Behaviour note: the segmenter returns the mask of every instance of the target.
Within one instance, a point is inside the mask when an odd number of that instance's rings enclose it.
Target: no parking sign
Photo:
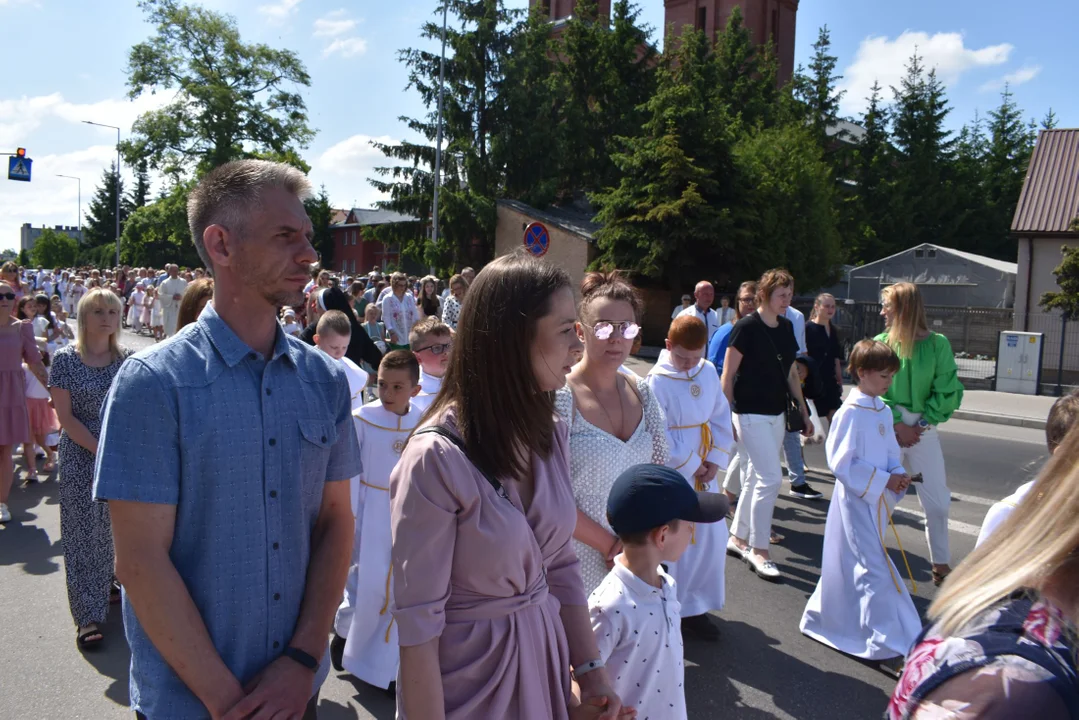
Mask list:
[[[542,257],[548,252],[550,241],[549,233],[546,227],[540,222],[533,222],[526,227],[524,235],[523,244],[534,257]]]

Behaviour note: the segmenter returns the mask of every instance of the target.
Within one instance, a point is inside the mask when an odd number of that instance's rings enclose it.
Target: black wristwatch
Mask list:
[[[316,673],[319,667],[319,662],[316,658],[301,650],[291,646],[287,646],[282,653],[282,655],[294,661],[312,671]]]

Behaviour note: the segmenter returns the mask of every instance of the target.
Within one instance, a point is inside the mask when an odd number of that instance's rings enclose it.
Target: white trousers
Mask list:
[[[912,475],[919,473],[923,474],[923,482],[914,486],[926,519],[925,524],[930,560],[934,564],[950,564],[950,550],[948,528],[950,501],[950,491],[948,487],[944,460],[938,432],[934,426],[923,432],[917,445],[902,450],[901,459],[905,470]],[[914,426],[920,417],[901,408],[904,423]]]
[[[722,489],[735,495],[739,496],[742,490],[742,462],[746,457],[746,451],[740,439],[736,441],[734,453],[729,461]]]
[[[735,537],[747,541],[750,546],[759,550],[768,550],[774,508],[782,482],[782,470],[780,462],[780,453],[786,431],[784,415],[733,414],[733,420],[740,440],[745,450],[742,494],[735,511],[733,533]]]

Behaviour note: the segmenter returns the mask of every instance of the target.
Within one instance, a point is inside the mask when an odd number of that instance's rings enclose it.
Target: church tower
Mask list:
[[[665,8],[664,27],[680,32],[687,24],[703,31],[714,42],[726,26],[730,14],[735,6],[741,6],[746,26],[755,44],[762,45],[771,37],[777,45],[778,69],[778,80],[781,85],[789,81],[793,76],[796,21],[799,0],[664,0]],[[577,0],[530,0],[530,6],[540,5],[554,23],[573,15]],[[609,17],[612,0],[598,0],[600,17]],[[641,0],[647,2],[656,0]]]

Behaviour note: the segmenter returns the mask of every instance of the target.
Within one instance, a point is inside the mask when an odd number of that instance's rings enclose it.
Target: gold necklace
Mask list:
[[[624,428],[625,417],[624,398],[618,383],[622,378],[616,375],[616,382],[615,387],[619,398],[620,414],[620,423],[616,432],[610,433],[621,440]],[[612,430],[616,427],[611,416],[598,396],[592,388],[588,387],[589,391],[593,396],[609,421]]]

